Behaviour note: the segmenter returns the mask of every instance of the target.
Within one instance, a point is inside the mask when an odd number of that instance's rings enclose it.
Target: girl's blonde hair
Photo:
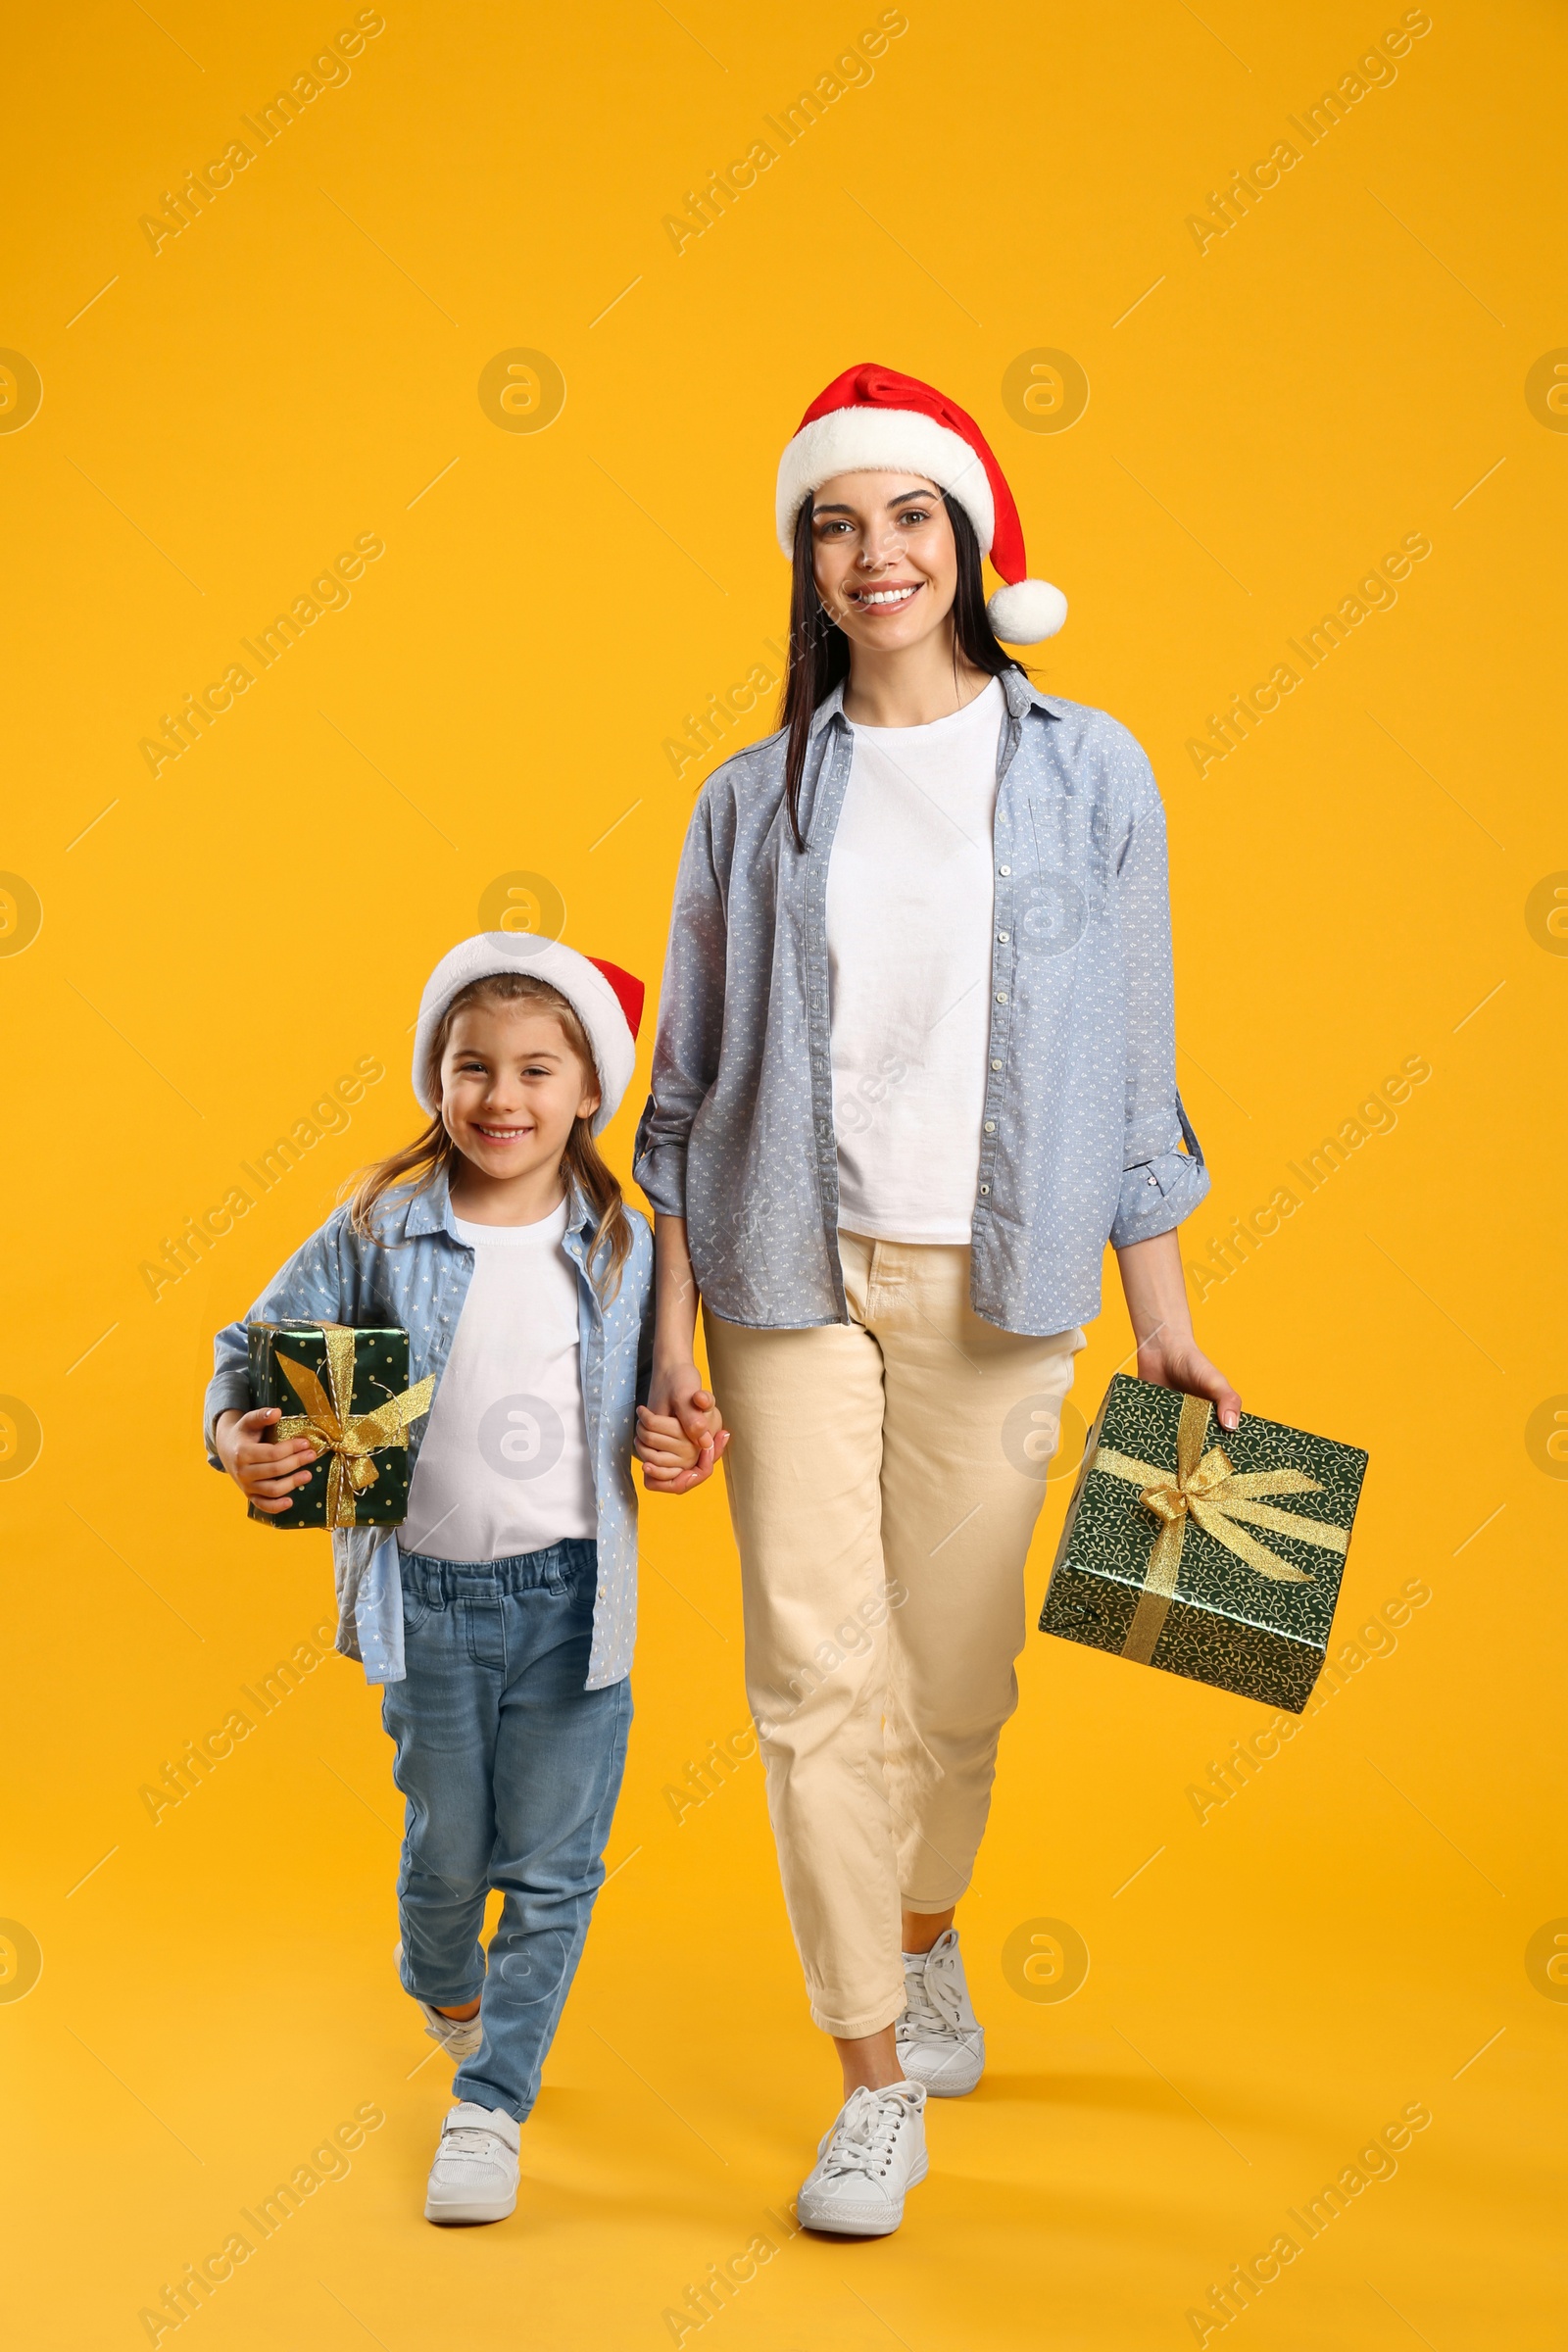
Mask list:
[[[564,1156],[564,1167],[598,1220],[588,1255],[591,1277],[605,1304],[615,1297],[634,1239],[618,1180],[600,1154],[587,1118],[575,1119]],[[431,1045],[431,1091],[439,1094],[439,1068],[458,1013],[472,1006],[527,1003],[556,1018],[590,1083],[599,1084],[593,1053],[580,1019],[564,996],[537,976],[521,971],[483,976],[459,991],[446,1010]],[[462,1156],[438,1110],[424,1131],[409,1147],[365,1168],[352,1183],[352,1230],[373,1243],[386,1246],[374,1212],[386,1192],[410,1179],[416,1190],[425,1189]]]

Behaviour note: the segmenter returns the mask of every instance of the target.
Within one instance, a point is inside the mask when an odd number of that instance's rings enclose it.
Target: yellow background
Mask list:
[[[11,1279],[0,1388],[38,1416],[42,1455],[0,1491],[8,1552],[6,1915],[38,1940],[42,1977],[0,2014],[13,2105],[3,2147],[15,2341],[28,2350],[146,2342],[138,2314],[364,2102],[388,2121],[169,2342],[233,2347],[669,2344],[665,2309],[764,2231],[778,2252],[688,2343],[770,2352],[1190,2344],[1188,2313],[1412,2101],[1434,2120],[1215,2343],[1530,2351],[1558,2343],[1563,1990],[1526,1949],[1568,1906],[1560,1838],[1563,1465],[1546,1447],[1561,1363],[1561,950],[1531,892],[1567,866],[1557,744],[1564,439],[1524,385],[1564,320],[1560,11],[1433,0],[1431,31],[1236,225],[1201,252],[1186,221],[1400,19],[1378,6],[907,7],[907,31],[715,223],[677,254],[662,220],[815,80],[879,11],[639,0],[594,12],[387,1],[384,31],[188,226],[154,253],[138,220],[315,57],[354,9],[94,4],[13,35],[4,342],[39,370],[43,406],[0,446],[12,549],[5,624],[14,712],[1,863],[38,894],[42,930],[2,903]],[[1035,669],[1047,688],[1116,712],[1149,747],[1170,810],[1183,1087],[1215,1175],[1185,1247],[1197,1258],[1410,1054],[1433,1076],[1200,1311],[1200,1331],[1256,1410],[1367,1446],[1373,1462],[1340,1612],[1348,1636],[1414,1576],[1434,1597],[1232,1801],[1200,1822],[1186,1790],[1268,1717],[1250,1704],[1033,1635],[964,1937],[993,2057],[979,2096],[932,2114],[933,2173],[891,2243],[786,2243],[779,2223],[836,2100],[830,2049],[807,2023],[754,1762],[677,1825],[663,1789],[745,1720],[734,1562],[720,1490],[648,1509],[634,1746],[605,1892],[525,2146],[519,2214],[493,2231],[438,2234],[418,2215],[446,2082],[391,1972],[397,1811],[375,1701],[351,1665],[327,1660],[156,1827],[137,1792],[324,1617],[327,1545],[256,1530],[196,1448],[211,1338],[328,1209],[345,1174],[413,1131],[407,1039],[422,978],[503,873],[548,877],[576,943],[658,978],[674,859],[706,759],[676,777],[663,744],[781,635],[788,583],[770,526],[777,452],[821,383],[864,357],[933,379],[983,420],[1019,498],[1033,565],[1073,607]],[[1411,531],[1433,554],[1244,745],[1200,777],[1185,745]],[[201,740],[153,778],[137,745],[364,532],[386,554]],[[390,1073],[199,1265],[154,1299],[139,1269],[363,1055]],[[502,431],[476,391],[488,362],[526,347],[560,367],[567,399],[547,431]],[[1026,430],[1001,397],[1009,365],[1039,347],[1070,353],[1092,391],[1071,430]],[[1069,1922],[1092,1963],[1070,2001],[1023,1999],[1002,1966],[1008,1935],[1038,1918]],[[1090,1410],[1129,1341],[1113,1281],[1076,1393]],[[1030,1572],[1035,1613],[1066,1490],[1054,1480]],[[0,1993],[26,1983],[16,1936],[0,1947]],[[625,1169],[642,1076],[610,1138]]]

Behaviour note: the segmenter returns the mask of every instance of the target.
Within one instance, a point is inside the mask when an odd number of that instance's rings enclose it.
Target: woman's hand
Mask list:
[[[1216,1418],[1223,1429],[1235,1430],[1242,1410],[1242,1399],[1223,1373],[1201,1352],[1191,1333],[1179,1336],[1167,1333],[1155,1335],[1137,1349],[1137,1372],[1139,1379],[1208,1398],[1215,1407]]]
[[[273,1517],[290,1508],[295,1490],[305,1485],[318,1457],[316,1446],[302,1437],[279,1444],[269,1441],[265,1433],[281,1418],[279,1408],[259,1408],[243,1413],[233,1408],[219,1415],[215,1428],[215,1446],[223,1467],[257,1510]]]
[[[1235,1429],[1242,1409],[1241,1398],[1226,1378],[1199,1348],[1193,1332],[1176,1231],[1171,1231],[1116,1250],[1129,1314],[1137,1340],[1137,1368],[1140,1379],[1210,1399],[1222,1429]]]
[[[655,1368],[648,1406],[638,1406],[638,1433],[634,1450],[643,1464],[645,1492],[681,1494],[710,1478],[730,1438],[711,1395],[706,1388],[695,1362]]]

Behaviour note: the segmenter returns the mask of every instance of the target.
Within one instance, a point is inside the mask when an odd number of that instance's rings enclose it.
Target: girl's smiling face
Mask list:
[[[834,477],[817,489],[812,500],[813,570],[818,593],[828,614],[854,645],[880,652],[906,649],[944,627],[954,605],[957,576],[956,550],[944,499],[926,478],[911,474],[858,470]]]
[[[559,1168],[577,1119],[591,1117],[602,1100],[594,1073],[585,1071],[556,1015],[527,1002],[468,1004],[455,1015],[440,1065],[442,1122],[471,1169],[492,1183],[535,1179]]]

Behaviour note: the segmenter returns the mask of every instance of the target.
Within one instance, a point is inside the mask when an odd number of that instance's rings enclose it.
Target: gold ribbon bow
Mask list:
[[[1139,1501],[1160,1524],[1122,1653],[1142,1663],[1150,1663],[1175,1591],[1188,1523],[1194,1520],[1204,1532],[1270,1581],[1297,1583],[1315,1580],[1250,1535],[1241,1521],[1290,1536],[1343,1555],[1348,1550],[1348,1532],[1255,1499],[1270,1494],[1323,1492],[1320,1482],[1293,1468],[1238,1473],[1220,1446],[1202,1449],[1211,1408],[1207,1398],[1184,1396],[1177,1432],[1177,1464],[1174,1472],[1102,1446],[1094,1454],[1092,1466],[1141,1487]]]
[[[357,1335],[351,1327],[322,1325],[331,1398],[311,1367],[278,1351],[275,1358],[305,1408],[304,1414],[281,1418],[276,1429],[277,1443],[303,1436],[316,1446],[318,1459],[325,1451],[332,1455],[328,1476],[325,1522],[329,1529],[355,1526],[358,1494],[375,1483],[378,1475],[372,1452],[390,1446],[408,1447],[407,1426],[428,1411],[436,1383],[433,1374],[366,1415],[351,1413]]]

